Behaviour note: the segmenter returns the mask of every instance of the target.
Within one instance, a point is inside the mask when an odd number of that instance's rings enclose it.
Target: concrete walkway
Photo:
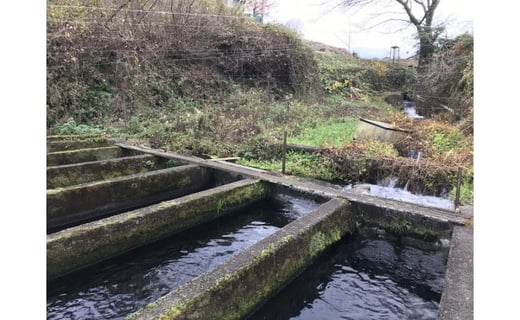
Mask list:
[[[397,212],[405,212],[422,216],[428,218],[451,223],[458,225],[464,225],[466,218],[455,212],[437,208],[425,207],[418,205],[390,199],[386,199],[349,190],[340,190],[325,186],[319,185],[309,181],[300,181],[290,176],[279,176],[245,167],[220,161],[213,161],[200,158],[180,155],[172,152],[166,152],[159,150],[135,146],[115,141],[116,146],[126,149],[147,153],[157,156],[171,159],[175,159],[202,166],[234,173],[297,189],[304,192],[306,191],[332,198],[337,197],[343,198],[353,202],[393,210]]]
[[[438,320],[464,320],[473,319],[473,228],[455,226],[453,232],[445,279],[443,292],[440,303]]]

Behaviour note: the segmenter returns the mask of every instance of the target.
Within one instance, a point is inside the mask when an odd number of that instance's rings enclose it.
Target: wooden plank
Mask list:
[[[327,149],[317,147],[304,145],[294,144],[287,144],[287,150],[296,151],[306,152],[311,153],[321,153],[325,151]]]
[[[242,159],[239,157],[225,157],[223,158],[218,158],[206,159],[209,161],[236,161]]]

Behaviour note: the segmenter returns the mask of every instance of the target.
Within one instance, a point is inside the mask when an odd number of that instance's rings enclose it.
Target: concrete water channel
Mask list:
[[[313,279],[312,270],[330,269],[332,277],[343,283],[365,275],[349,264],[338,270],[326,266],[337,265],[338,260],[359,261],[368,257],[369,264],[379,261],[392,261],[399,274],[384,278],[384,283],[401,281],[418,271],[398,267],[408,265],[429,269],[422,260],[441,266],[434,271],[437,276],[434,287],[440,297],[422,316],[412,312],[415,296],[405,299],[408,309],[396,309],[401,316],[414,314],[413,319],[462,319],[473,319],[473,232],[462,215],[451,211],[381,198],[351,190],[289,176],[283,176],[218,160],[210,160],[176,154],[97,136],[49,136],[47,142],[47,246],[48,319],[271,319],[270,310],[276,310],[276,302],[295,296],[308,281],[300,279]],[[410,256],[419,255],[414,248],[389,249],[388,240],[378,238],[369,243],[359,239],[360,230],[406,230],[407,236],[402,239],[444,239],[449,244],[444,259],[439,248],[411,262]],[[370,315],[364,312],[363,292],[359,293],[361,303],[345,307],[339,319],[363,319]],[[353,287],[340,286],[340,305],[354,297]],[[309,318],[331,318],[317,313],[322,308],[317,306]],[[305,320],[305,309],[293,311]],[[123,295],[118,289],[127,285]],[[393,249],[398,254],[388,256]]]

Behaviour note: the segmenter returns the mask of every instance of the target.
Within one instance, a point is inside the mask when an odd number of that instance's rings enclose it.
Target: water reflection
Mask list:
[[[299,277],[252,316],[250,319],[380,319],[436,319],[442,288],[448,249],[440,246],[430,252],[402,244],[380,233],[366,232],[362,235],[356,235],[346,239],[326,253],[322,259],[304,272]]]
[[[122,256],[53,282],[48,284],[47,313],[48,319],[121,319],[206,271],[223,262],[233,255],[275,232],[291,221],[305,214],[319,205],[314,201],[281,195],[273,199],[258,204],[241,212],[195,228]]]

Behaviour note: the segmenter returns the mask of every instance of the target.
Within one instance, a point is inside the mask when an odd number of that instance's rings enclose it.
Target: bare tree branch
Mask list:
[[[415,0],[413,1],[420,5],[423,9],[424,13],[427,14],[425,13],[429,10],[427,10],[427,6],[425,6],[424,2],[420,0]],[[428,6],[429,8],[429,5]]]
[[[417,31],[419,42],[419,67],[420,69],[429,63],[434,51],[434,43],[439,35],[441,28],[432,28],[433,17],[440,0],[391,0],[396,2],[404,9],[404,13],[408,16],[408,20],[395,18],[386,19],[368,27],[365,30],[377,27],[389,22],[405,22],[407,29],[410,25],[414,25]],[[341,5],[346,8],[358,7],[377,2],[377,0],[339,0]],[[422,16],[415,16],[413,8],[413,3],[421,7],[423,12]],[[378,14],[382,16],[386,14]]]
[[[397,2],[401,4],[411,21],[415,26],[419,26],[420,24],[419,20],[414,16],[411,10],[411,8],[412,7],[408,6],[408,1],[402,0],[396,0]]]
[[[365,31],[373,29],[378,26],[389,23],[390,22],[401,22],[407,23],[407,26],[401,30],[408,28],[411,23],[409,20],[392,18],[388,18],[390,19],[386,19],[370,26],[359,30],[361,31]],[[388,33],[394,33],[398,31],[393,31],[391,32],[385,32]]]

